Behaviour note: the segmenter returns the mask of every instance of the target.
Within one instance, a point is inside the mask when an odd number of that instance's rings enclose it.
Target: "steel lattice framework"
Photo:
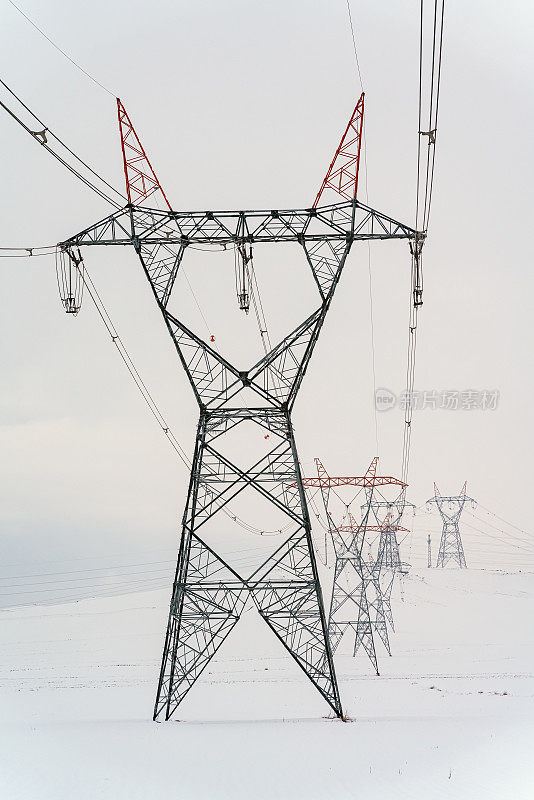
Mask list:
[[[378,559],[383,567],[394,572],[406,572],[408,565],[403,563],[400,556],[400,550],[397,536],[397,532],[410,532],[405,528],[401,527],[402,518],[406,507],[414,507],[412,503],[407,502],[405,498],[405,488],[394,501],[380,501],[373,499],[371,503],[372,511],[380,530],[380,535],[378,553]]]
[[[364,106],[362,94],[312,208],[299,209],[180,212],[171,208],[121,101],[117,101],[128,205],[61,243],[63,251],[90,246],[132,246],[138,256],[197,401],[200,412],[155,709],[153,718],[170,717],[238,621],[247,597],[251,596],[260,614],[337,715],[342,712],[311,536],[311,528],[291,421],[291,411],[353,242],[358,240],[415,239],[415,230],[360,203],[356,198]],[[189,245],[234,245],[298,242],[317,286],[319,304],[315,311],[257,362],[246,370],[235,367],[166,308],[180,267]],[[203,527],[245,489],[252,489],[283,512],[293,526],[288,538],[254,573],[244,578],[203,540]],[[237,465],[222,453],[224,436],[247,420],[265,430],[265,455],[253,464]],[[164,210],[143,205],[158,199]],[[334,195],[334,203],[325,202],[325,194]],[[243,392],[255,402],[242,403]]]
[[[470,502],[473,508],[477,502],[466,495],[466,481],[459,495],[454,497],[442,497],[437,486],[434,482],[434,497],[427,501],[427,508],[435,504],[442,518],[443,526],[436,567],[444,567],[450,561],[456,563],[461,568],[467,567],[459,526],[459,521],[466,502]]]
[[[334,654],[347,630],[355,631],[353,655],[363,646],[378,676],[379,673],[374,634],[379,635],[388,653],[391,654],[385,616],[391,617],[391,585],[385,595],[381,586],[382,552],[376,560],[366,560],[363,553],[365,537],[368,532],[382,532],[382,526],[369,523],[374,491],[377,486],[394,485],[405,486],[401,481],[390,476],[381,476],[376,474],[378,458],[375,456],[364,476],[330,477],[320,460],[316,459],[317,477],[303,479],[306,486],[320,488],[336,559],[328,626],[331,645]],[[349,512],[347,525],[335,524],[329,508],[332,488],[347,485],[364,487],[367,503],[363,508],[362,522],[358,523]]]
[[[403,574],[407,572],[409,566],[401,561],[399,543],[396,535],[400,532],[409,533],[408,529],[401,526],[402,517],[406,506],[415,507],[405,499],[406,491],[405,485],[396,499],[392,501],[372,499],[370,504],[380,535],[376,562],[379,570],[381,592],[385,616],[393,631],[395,630],[394,621],[391,605],[391,596],[397,572]],[[365,512],[363,505],[361,510]]]

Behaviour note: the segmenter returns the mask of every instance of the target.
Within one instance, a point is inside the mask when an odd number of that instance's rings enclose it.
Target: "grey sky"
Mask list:
[[[527,530],[532,522],[527,490],[533,440],[530,308],[533,287],[531,246],[533,109],[531,47],[534,12],[529,3],[447,2],[444,55],[434,200],[425,255],[425,303],[421,315],[415,387],[422,389],[499,389],[500,403],[497,411],[421,411],[414,416],[410,496],[418,505],[431,496],[434,479],[444,493],[456,493],[467,478],[470,495]],[[53,0],[45,4],[24,0],[23,8],[59,44],[123,100],[174,207],[182,209],[307,206],[312,201],[359,92],[344,0],[309,2],[94,2],[83,7]],[[188,477],[140,400],[88,300],[76,320],[63,314],[58,300],[52,258],[1,260],[3,295],[2,332],[0,560],[5,565],[107,556],[132,557],[163,551],[172,558]],[[308,472],[319,455],[331,473],[361,473],[375,454],[366,245],[354,247],[294,411],[300,459]],[[370,206],[413,224],[417,119],[417,2],[369,3],[352,1],[353,15],[366,95],[366,132]],[[123,189],[114,100],[77,71],[5,1],[2,5],[0,71],[3,78],[75,150]],[[5,115],[0,118],[3,176],[1,246],[51,245],[108,214],[108,207],[68,175]],[[192,396],[133,252],[98,248],[86,251],[86,262],[134,359],[186,450],[191,450],[197,415]],[[409,260],[407,243],[395,241],[372,246],[377,385],[401,392],[406,363]],[[215,334],[230,348],[258,339],[253,320],[240,318],[232,292],[233,268],[202,275],[203,253],[184,263]],[[288,317],[301,320],[311,296],[297,287],[305,269],[297,252],[255,257],[269,320],[284,333]],[[379,416],[381,469],[392,474],[400,472],[402,417],[396,409]],[[195,310],[186,290],[180,299],[185,315]],[[227,308],[231,311],[230,328],[222,328]]]

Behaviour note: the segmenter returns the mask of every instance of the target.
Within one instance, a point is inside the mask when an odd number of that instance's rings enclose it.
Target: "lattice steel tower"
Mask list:
[[[454,497],[442,497],[437,486],[434,482],[434,497],[427,501],[427,507],[436,504],[442,519],[443,527],[436,567],[444,567],[450,561],[457,563],[460,568],[467,568],[459,526],[459,521],[466,502],[470,502],[472,507],[476,506],[476,501],[466,495],[466,481],[459,495]]]
[[[393,501],[385,501],[371,500],[371,508],[380,530],[380,536],[378,552],[378,559],[384,569],[389,569],[395,572],[406,572],[407,566],[401,561],[399,545],[397,537],[397,532],[407,532],[407,529],[400,526],[404,512],[407,507],[414,508],[413,504],[406,501],[405,496],[405,489],[402,489],[398,497]],[[362,505],[362,511],[366,510]],[[386,512],[384,517],[382,511]]]
[[[392,484],[403,487],[403,483],[398,478],[376,475],[378,460],[375,456],[364,476],[330,477],[320,460],[316,458],[317,477],[303,479],[304,486],[320,488],[336,559],[329,615],[328,628],[331,646],[334,654],[346,632],[351,630],[355,633],[353,656],[362,645],[377,673],[379,675],[374,633],[379,635],[387,651],[391,655],[386,619],[387,606],[391,615],[389,595],[385,603],[380,581],[381,557],[376,560],[366,560],[363,554],[366,533],[383,530],[380,526],[369,524],[374,488]],[[363,486],[368,503],[363,507],[363,520],[358,523],[349,512],[346,524],[339,524],[334,521],[330,508],[331,490],[341,486]]]
[[[249,595],[263,618],[338,716],[342,713],[311,536],[311,530],[291,421],[292,408],[353,241],[417,237],[414,230],[362,204],[356,199],[364,107],[362,93],[313,204],[309,208],[285,210],[183,212],[172,209],[122,103],[117,100],[128,205],[60,244],[66,255],[76,256],[78,248],[97,245],[134,246],[198,404],[200,413],[156,702],[153,717],[169,719],[237,622]],[[229,246],[241,251],[264,243],[299,243],[316,285],[318,304],[316,310],[254,365],[244,370],[231,363],[168,310],[168,302],[184,256],[190,246]],[[252,574],[245,578],[204,541],[203,526],[246,488],[251,488],[285,514],[293,527],[285,542]],[[223,451],[225,435],[247,420],[266,432],[265,455],[254,463],[235,464]],[[244,290],[239,303],[248,302]],[[327,193],[334,201],[325,204]]]

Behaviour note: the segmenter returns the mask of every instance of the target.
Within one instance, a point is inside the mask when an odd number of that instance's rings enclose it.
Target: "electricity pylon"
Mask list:
[[[431,538],[430,534],[428,534],[427,543],[427,568],[431,568],[432,564],[431,549]]]
[[[466,481],[459,495],[452,497],[442,497],[437,486],[434,482],[434,497],[427,501],[427,509],[432,503],[436,505],[442,518],[443,526],[436,567],[444,567],[450,561],[457,563],[460,568],[467,568],[459,526],[459,521],[466,502],[470,502],[472,507],[476,507],[476,501],[466,495]]]
[[[407,502],[405,498],[405,489],[403,488],[397,498],[392,501],[380,501],[373,499],[370,504],[377,524],[381,530],[378,551],[378,556],[384,569],[389,569],[394,572],[406,572],[408,565],[401,561],[400,550],[397,535],[398,531],[408,531],[400,525],[406,507],[415,507],[412,503]]]
[[[88,246],[134,246],[199,407],[199,418],[155,708],[153,718],[170,718],[237,622],[249,595],[262,617],[338,716],[342,713],[311,536],[311,528],[291,421],[292,409],[352,244],[359,240],[421,239],[421,234],[356,200],[364,107],[362,93],[311,208],[289,210],[175,211],[163,190],[120,99],[117,103],[128,204],[60,244],[65,253]],[[297,242],[309,266],[319,298],[316,310],[247,370],[235,366],[168,310],[168,302],[188,247],[246,247]],[[245,489],[255,491],[285,515],[293,527],[285,542],[253,573],[245,578],[205,542],[205,526]],[[264,456],[250,464],[244,447],[239,465],[223,452],[225,435],[244,422],[259,426],[266,435]],[[324,204],[328,194],[335,202]]]
[[[346,631],[351,629],[355,634],[353,656],[362,645],[377,673],[379,673],[374,637],[374,632],[378,633],[388,653],[391,654],[382,592],[380,583],[381,557],[374,561],[366,560],[363,553],[366,532],[381,531],[380,527],[369,524],[369,520],[375,487],[393,484],[405,487],[399,479],[376,475],[378,460],[375,456],[364,476],[354,477],[330,477],[321,462],[316,457],[317,477],[303,479],[304,486],[320,488],[336,559],[331,599],[328,628],[332,650],[335,653]],[[349,512],[347,524],[338,524],[334,521],[330,508],[331,489],[342,485],[362,486],[365,492],[367,501],[361,523],[357,523]]]
[[[406,489],[404,485],[398,497],[392,501],[385,500],[381,501],[372,499],[370,504],[380,535],[377,558],[379,569],[382,598],[385,616],[393,631],[395,630],[394,621],[391,605],[391,597],[395,580],[397,573],[404,574],[408,571],[408,565],[401,561],[399,543],[396,535],[400,532],[409,533],[408,529],[400,525],[404,511],[407,506],[414,508],[413,503],[408,503],[405,498]],[[365,513],[365,507],[362,505],[362,512]]]

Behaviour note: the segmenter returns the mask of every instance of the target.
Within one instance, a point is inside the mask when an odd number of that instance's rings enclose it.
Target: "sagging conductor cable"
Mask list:
[[[438,121],[442,57],[444,10],[445,0],[434,0],[433,6],[430,75],[427,130],[423,130],[423,92],[425,15],[424,0],[420,0],[419,55],[418,126],[415,228],[417,232],[414,240],[410,242],[411,258],[411,276],[406,391],[401,478],[407,484],[410,454],[417,338],[418,311],[422,303],[423,288],[422,251],[427,236],[435,166],[435,149]],[[422,143],[425,136],[427,140],[426,152],[423,152]],[[424,183],[420,179],[424,173]]]
[[[0,83],[13,97],[33,118],[40,128],[33,130],[4,102],[0,100],[0,106],[28,133],[61,164],[93,191],[117,209],[123,208],[127,201],[126,197],[116,189],[60,139],[17,95],[1,78]],[[53,139],[104,185],[107,189],[100,188],[71,164],[51,147],[48,140],[49,136]],[[108,195],[107,188],[114,193],[115,197]]]
[[[74,264],[74,268],[78,271],[80,278],[94,305],[113,343],[144,400],[156,421],[184,465],[191,470],[191,461],[166,421],[134,363],[119,334],[85,266],[81,261]],[[223,512],[236,524],[254,534],[271,536],[282,534],[291,527],[292,523],[275,530],[262,530],[250,525],[244,520],[239,517],[229,508],[222,508]]]

